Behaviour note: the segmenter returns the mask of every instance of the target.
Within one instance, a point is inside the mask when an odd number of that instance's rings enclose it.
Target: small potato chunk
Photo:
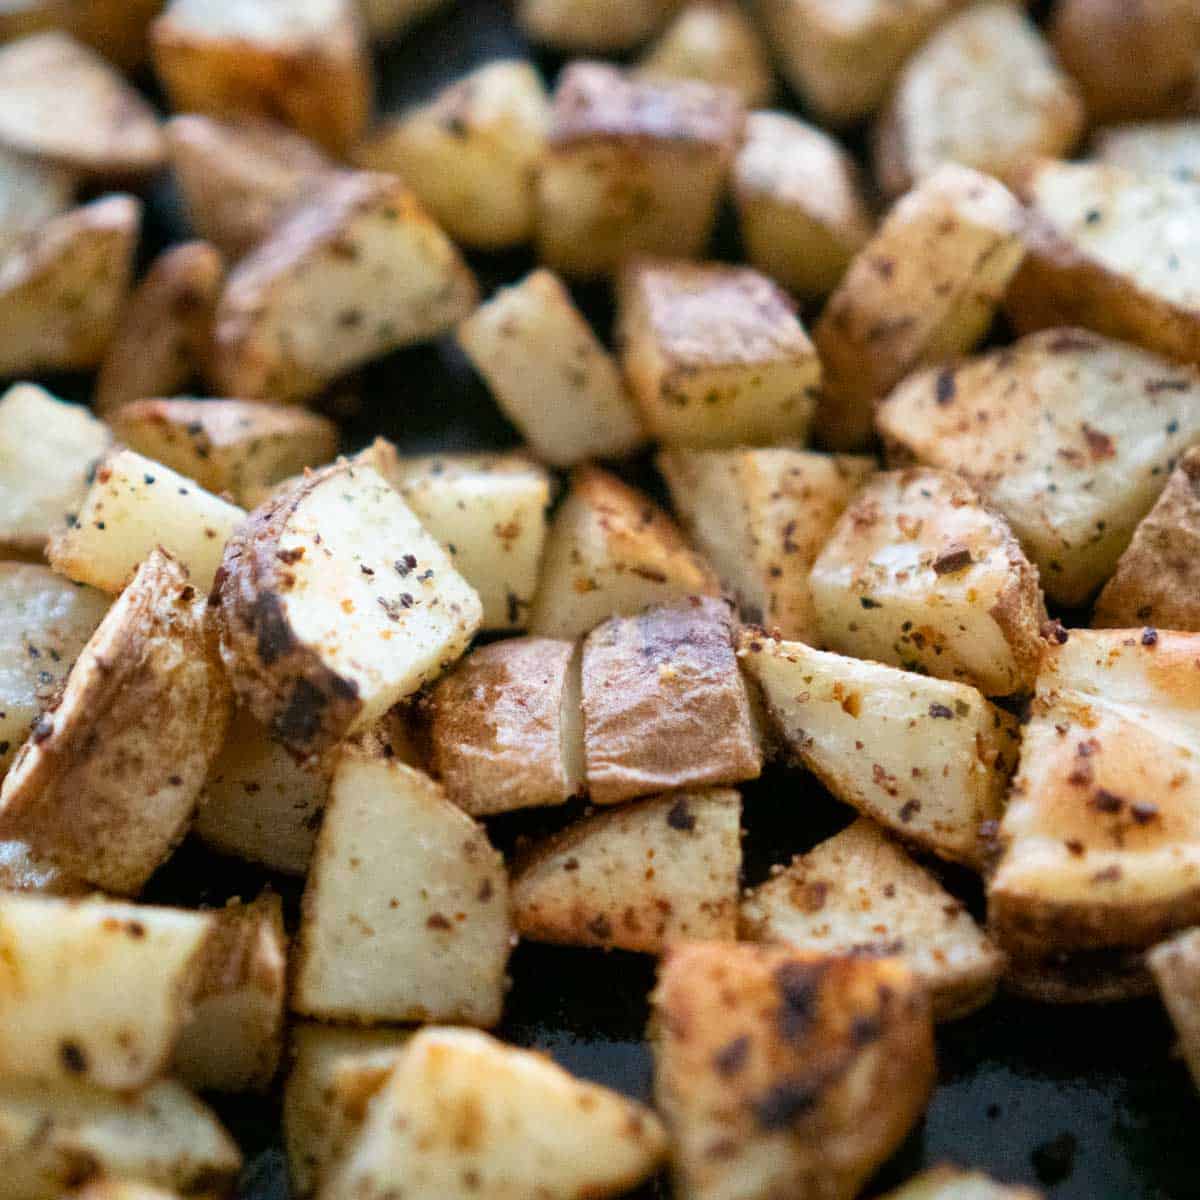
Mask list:
[[[354,0],[172,0],[152,28],[154,65],[175,110],[221,117],[260,116],[281,119],[332,152],[344,152],[359,138],[369,119],[372,89],[372,69]]]
[[[9,984],[0,995],[0,1076],[53,1081],[72,1080],[117,1091],[139,1090],[167,1070],[176,1041],[187,1018],[190,999],[214,925],[211,915],[100,900],[81,901],[32,896],[0,895],[0,952]]]
[[[239,701],[280,740],[300,754],[318,753],[378,722],[391,707],[443,671],[463,653],[481,622],[480,600],[397,493],[373,468],[343,461],[305,478],[298,486],[255,511],[229,541],[214,590],[220,602],[221,652]]]
[[[899,1189],[889,1193],[882,1200],[1042,1200],[1040,1193],[1026,1188],[999,1184],[981,1173],[965,1171],[949,1166],[938,1166],[925,1171],[911,1179]]]
[[[0,396],[0,544],[11,553],[41,554],[52,531],[77,510],[87,493],[89,479],[113,441],[109,429],[82,406],[62,402],[34,384],[16,384]]]
[[[1081,606],[1113,571],[1142,517],[1152,508],[1180,455],[1200,438],[1200,373],[1132,347],[1075,329],[1057,329],[1024,338],[1011,347],[962,363],[920,373],[901,385],[877,410],[877,424],[885,440],[898,454],[963,475],[1001,512],[1036,566],[1046,595],[1066,606]]]
[[[1200,1088],[1200,929],[1192,929],[1153,948],[1147,955],[1147,960],[1178,1036],[1182,1053],[1197,1087]]]
[[[132,264],[141,225],[142,204],[130,196],[109,196],[45,222],[0,263],[0,327],[5,332],[0,344],[0,376],[12,376],[50,370],[89,370],[99,365],[117,331],[132,272]]]
[[[197,590],[208,592],[221,561],[224,547],[246,515],[243,510],[203,490],[190,479],[130,450],[115,450],[96,468],[94,481],[73,516],[54,535],[46,552],[55,571],[114,595],[121,591],[136,568],[157,547],[161,547],[182,564]]]
[[[397,37],[411,25],[446,4],[446,0],[357,0],[368,32],[375,40],[386,40]]]
[[[22,241],[48,221],[64,213],[71,205],[75,190],[75,175],[67,169],[16,153],[0,147],[0,259],[19,247]]]
[[[333,171],[333,164],[313,143],[282,125],[260,119],[222,121],[198,114],[173,116],[165,125],[172,162],[188,219],[197,234],[217,246],[231,261],[241,257],[265,238],[289,209]]]
[[[529,807],[557,805],[582,792],[584,780],[579,661],[574,642],[529,637],[504,640],[475,650],[435,687],[429,701],[430,765],[452,801],[471,816],[487,816]]]
[[[499,59],[464,76],[427,103],[386,124],[355,151],[355,162],[367,169],[401,175],[436,221],[458,242],[485,249],[499,249],[532,241],[535,225],[535,186],[550,120],[550,104],[539,74],[529,62]]]
[[[540,1054],[509,1046],[473,1029],[432,1028],[419,1032],[408,1045],[369,1110],[360,1133],[331,1172],[321,1200],[380,1200],[402,1194],[406,1200],[530,1200],[573,1200],[622,1196],[652,1175],[666,1155],[667,1143],[661,1124],[650,1110],[602,1086],[578,1080]]]
[[[935,1073],[932,1025],[926,993],[899,960],[868,957],[829,957],[788,948],[694,941],[670,949],[660,969],[651,1025],[655,1062],[655,1096],[673,1137],[675,1194],[688,1200],[765,1200],[784,1195],[805,1200],[851,1200],[919,1120],[932,1090]]]
[[[573,54],[586,52],[609,53],[631,48],[646,40],[662,25],[679,0],[518,0],[516,16],[519,26],[531,40]]]
[[[929,991],[936,1020],[963,1017],[990,1001],[1003,966],[1003,957],[964,908],[925,868],[919,865],[874,822],[861,817],[843,831],[800,857],[749,893],[741,908],[742,935],[750,940],[789,944],[804,951],[846,955],[867,953],[898,956]]]
[[[846,151],[827,133],[792,116],[778,112],[753,112],[747,118],[744,137],[733,168],[733,188],[746,255],[754,266],[804,298],[819,298],[834,290],[854,256],[870,239],[873,221],[862,195],[858,169]]]
[[[594,457],[620,457],[636,448],[645,438],[641,423],[615,362],[575,306],[567,289],[554,274],[538,269],[514,286],[500,289],[457,328],[458,342],[488,386],[502,411],[517,426],[536,455],[551,465],[565,468]]]
[[[974,489],[957,475],[926,467],[879,474],[869,481],[841,517],[812,568],[810,583],[822,644],[830,650],[972,685],[991,697],[1031,690],[1044,643],[1040,632],[1047,618],[1036,568],[1028,561],[1004,519],[988,509]]]
[[[109,178],[149,174],[161,167],[166,159],[166,144],[155,111],[109,63],[65,33],[51,31],[24,38],[0,48],[0,142],[8,148],[91,175]]]
[[[333,421],[301,409],[240,400],[179,398],[175,399],[145,399],[121,407],[109,420],[115,435],[130,448],[196,481],[209,492],[230,494],[238,504],[250,504],[263,491],[309,467],[326,466],[336,455],[338,433]]]
[[[767,705],[788,748],[835,796],[912,842],[948,859],[978,867],[984,855],[980,826],[998,818],[1017,749],[1016,722],[970,687],[816,650],[797,642],[776,641],[749,629],[742,634],[740,654],[746,667],[763,689]]]
[[[876,175],[885,191],[898,196],[948,161],[963,164],[1012,184],[1037,157],[1063,158],[1070,152],[1085,128],[1086,116],[1080,95],[1070,77],[1061,72],[1036,26],[1012,3],[989,3],[971,7],[942,26],[905,64],[875,134]]]
[[[1200,183],[1200,119],[1117,125],[1099,131],[1093,140],[1094,155],[1100,162],[1141,175],[1165,174],[1178,178]]]
[[[587,278],[610,273],[626,258],[640,253],[692,259],[701,255],[711,236],[721,195],[745,118],[736,93],[695,81],[651,81],[627,74],[613,66],[579,61],[565,68],[555,94],[549,142],[538,183],[538,253],[545,264],[568,275]]]
[[[986,332],[1025,251],[1019,234],[1024,220],[1019,204],[1001,184],[966,167],[946,163],[892,208],[875,236],[856,257],[822,313],[813,335],[825,371],[823,400],[818,413],[818,433],[833,449],[854,449],[871,439],[875,403],[911,372],[970,351]]]
[[[547,531],[546,511],[550,501],[550,478],[544,469],[521,454],[497,455],[446,455],[400,460],[388,477],[425,528],[447,550],[459,572],[479,594],[483,607],[483,629],[493,631],[522,629],[526,624],[536,588]]]
[[[473,308],[478,294],[474,278],[451,242],[426,215],[408,189],[394,176],[344,172],[318,187],[230,275],[215,316],[212,376],[224,394],[248,399],[301,400],[316,393],[350,369],[401,346],[429,339],[450,328]]]
[[[306,890],[292,997],[292,1010],[307,1016],[360,1023],[449,1021],[490,1026],[500,1019],[505,983],[505,967],[513,939],[508,902],[508,882],[502,857],[490,845],[484,830],[447,800],[441,788],[422,773],[381,755],[346,749],[337,767]]]
[[[819,394],[822,365],[786,294],[766,277],[748,267],[639,260],[622,271],[619,293],[619,337],[624,371],[650,434],[667,445],[704,448],[805,440]]]
[[[726,601],[693,597],[673,607],[651,608],[635,616],[613,618],[594,629],[585,640],[582,655],[582,695],[587,786],[590,799],[597,804],[612,804],[658,792],[742,782],[759,776],[763,758],[755,736],[748,692],[740,673],[733,645],[733,618]]]
[[[720,586],[712,570],[690,547],[674,522],[645,495],[629,487],[609,473],[595,467],[580,467],[573,475],[570,493],[553,520],[543,562],[541,581],[530,619],[530,632],[549,637],[573,638],[586,633],[611,616],[631,615],[650,605],[670,603],[693,595],[718,595]]]
[[[738,878],[741,862],[740,795],[734,790],[718,789],[660,796],[590,816],[529,847],[515,866],[512,887],[514,917],[520,937],[543,942],[621,949],[659,955],[673,942],[685,939],[735,940],[737,935]]]
[[[1196,257],[1194,232],[1200,222],[1200,182],[1163,175],[1139,176],[1104,164],[1043,162],[1020,189],[1030,211],[1024,234],[1028,254],[1007,295],[1004,308],[1019,333],[1063,325],[1079,325],[1181,361],[1200,362],[1200,259]]]
[[[814,642],[817,634],[809,582],[809,570],[847,503],[875,469],[874,459],[777,448],[716,451],[668,450],[660,454],[656,463],[669,484],[672,502],[692,540],[718,570],[723,587],[735,597],[744,618],[795,640]]]

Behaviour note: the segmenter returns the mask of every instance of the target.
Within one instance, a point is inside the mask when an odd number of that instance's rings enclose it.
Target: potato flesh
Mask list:
[[[68,170],[0,148],[0,254],[6,255],[45,222],[65,212],[70,205],[75,189],[74,179]]]
[[[1200,119],[1114,125],[1097,133],[1095,140],[1095,156],[1101,162],[1141,175],[1164,174],[1200,183]]]

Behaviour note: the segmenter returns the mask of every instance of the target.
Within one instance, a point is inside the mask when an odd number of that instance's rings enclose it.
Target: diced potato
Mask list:
[[[446,0],[359,0],[359,6],[369,33],[376,39],[389,39],[398,36],[412,24],[445,5]]]
[[[882,1200],[1041,1200],[1041,1193],[1022,1187],[999,1184],[981,1173],[961,1170],[950,1166],[938,1166],[925,1171],[911,1179],[899,1189],[889,1193]]]
[[[109,178],[150,174],[162,166],[166,157],[165,140],[155,112],[141,96],[109,63],[66,33],[51,31],[30,36],[0,47],[0,142],[9,148],[85,173]]]
[[[442,1020],[489,1026],[499,1021],[505,986],[505,967],[513,939],[508,902],[508,883],[501,855],[491,848],[484,830],[447,800],[441,788],[425,775],[390,758],[347,749],[336,770],[306,889],[291,1007],[303,1015],[362,1023]]]
[[[582,655],[582,696],[587,787],[590,799],[599,804],[612,804],[657,792],[743,782],[761,774],[762,755],[756,739],[747,688],[740,673],[733,645],[734,624],[726,601],[692,597],[673,607],[650,608],[634,616],[613,618],[596,627],[585,640]]]
[[[839,520],[812,569],[810,583],[822,645],[843,654],[900,666],[908,670],[970,684],[992,697],[1031,690],[1044,646],[1041,630],[1047,618],[1036,568],[1028,561],[1004,519],[988,509],[973,488],[957,475],[925,467],[877,474],[864,487]]]
[[[886,441],[906,457],[964,475],[1002,513],[1039,571],[1045,593],[1063,605],[1081,606],[1115,568],[1139,521],[1152,508],[1179,456],[1200,438],[1200,371],[1170,363],[1138,349],[1077,330],[1056,329],[1022,339],[1013,346],[963,363],[921,373],[902,384],[877,411],[877,424]]]
[[[301,400],[317,392],[350,369],[401,346],[429,339],[451,327],[474,307],[478,295],[474,278],[451,242],[420,208],[410,191],[394,176],[345,172],[320,185],[230,275],[215,318],[212,375],[224,394],[250,399]]]
[[[809,583],[809,570],[847,503],[876,467],[873,459],[776,448],[720,451],[665,450],[656,461],[670,488],[672,502],[691,538],[718,571],[723,586],[735,597],[744,618],[796,640],[815,642],[817,633]]]
[[[684,258],[700,257],[709,240],[728,171],[733,160],[744,119],[737,93],[695,81],[655,81],[642,79],[605,64],[580,62],[567,66],[556,89],[549,142],[538,183],[538,253],[546,264],[570,276],[589,277],[610,273],[627,257],[642,253]]]
[[[372,1103],[360,1132],[322,1190],[322,1200],[378,1200],[402,1194],[406,1200],[467,1200],[480,1195],[492,1200],[572,1200],[621,1196],[651,1175],[666,1156],[666,1135],[652,1111],[596,1084],[576,1079],[542,1055],[505,1045],[475,1030],[438,1028],[420,1031],[407,1046],[392,1073]]]
[[[1117,125],[1099,131],[1093,140],[1094,155],[1099,161],[1134,173],[1146,175],[1164,174],[1200,183],[1200,119]]]
[[[827,957],[787,948],[696,941],[669,950],[652,997],[656,1101],[673,1136],[676,1195],[691,1200],[764,1200],[783,1195],[851,1200],[919,1120],[932,1090],[935,1072],[932,1026],[927,996],[905,966],[893,958]]]
[[[113,594],[120,592],[136,568],[157,546],[164,549],[182,564],[196,589],[206,593],[211,586],[227,542],[246,516],[243,510],[203,490],[190,479],[130,450],[118,449],[104,458],[96,470],[93,483],[72,517],[52,536],[47,553],[54,569],[72,579]]]
[[[965,909],[925,868],[917,864],[876,823],[861,817],[842,832],[801,856],[748,894],[741,908],[742,934],[752,940],[789,944],[805,951],[847,955],[865,953],[896,956],[911,969],[916,979],[929,990],[936,1020],[961,1017],[987,1003],[992,998],[1004,959]]]
[[[1179,1038],[1181,1051],[1196,1084],[1200,1089],[1200,929],[1192,929],[1153,948],[1146,957]]]
[[[1024,219],[1018,202],[1001,184],[968,168],[944,164],[893,207],[874,237],[855,258],[815,326],[814,338],[824,369],[825,394],[818,415],[818,432],[832,449],[849,449],[864,445],[871,437],[875,403],[911,372],[970,351],[988,330],[996,310],[1025,253],[1020,234]]]
[[[1104,164],[1043,162],[1021,188],[1030,211],[1024,234],[1028,253],[1008,292],[1004,309],[1019,332],[1073,324],[1137,344],[1168,357],[1200,363],[1200,266],[1194,251],[1193,231],[1200,219],[1200,182],[1163,175],[1138,176]]]
[[[75,177],[69,170],[0,147],[0,256],[6,256],[46,222],[63,213],[70,207],[75,191]]]
[[[894,195],[906,191],[946,162],[959,162],[1012,184],[1036,158],[1068,156],[1084,129],[1087,116],[1074,82],[1062,72],[1036,26],[1014,4],[997,2],[972,6],[946,23],[915,53],[902,70],[876,132],[875,151],[876,175],[884,189]]]
[[[678,6],[679,0],[518,0],[516,15],[519,26],[534,41],[571,53],[591,52],[604,53],[628,49],[644,41],[660,27],[672,10]]]
[[[859,171],[847,152],[828,133],[782,112],[754,112],[747,117],[744,137],[733,167],[733,188],[746,255],[752,264],[802,297],[819,298],[834,290],[854,256],[870,239],[873,221],[862,195]]]
[[[530,637],[504,640],[475,650],[435,687],[429,701],[429,735],[431,768],[455,803],[471,816],[486,816],[523,808],[560,804],[583,791],[584,781],[579,659],[573,642]]]
[[[813,649],[798,642],[777,641],[748,630],[742,635],[740,651],[744,664],[763,689],[768,707],[789,750],[836,796],[910,841],[951,860],[980,865],[985,848],[981,826],[998,818],[1017,749],[1016,722],[969,687]]]
[[[355,159],[361,167],[401,175],[430,213],[456,241],[486,249],[498,249],[531,241],[535,225],[535,185],[550,120],[550,104],[541,78],[530,62],[498,59],[465,75],[430,101],[389,122],[355,151]]]
[[[619,291],[619,338],[624,372],[650,434],[669,446],[712,447],[804,441],[815,409],[821,381],[821,364],[788,296],[775,284],[751,268],[724,265],[636,260],[622,272]]]
[[[0,544],[13,553],[41,554],[52,531],[78,509],[88,490],[89,479],[113,441],[109,430],[82,406],[61,402],[38,386],[17,383],[0,397]]]
[[[237,400],[179,398],[175,399],[147,399],[124,406],[109,419],[116,436],[135,451],[189,477],[214,494],[228,493],[240,504],[252,505],[262,491],[310,467],[325,466],[335,457],[339,432],[332,421],[301,409]]]
[[[139,1090],[167,1070],[176,1040],[188,1016],[190,999],[214,925],[211,915],[100,900],[84,901],[0,894],[0,957],[7,986],[0,993],[0,1077],[59,1081],[72,1080],[118,1091]]]
[[[230,540],[214,591],[219,600],[222,654],[238,699],[278,739],[300,754],[318,753],[378,722],[390,708],[442,672],[464,652],[481,621],[481,606],[477,596],[399,496],[373,468],[343,461],[305,478],[296,488],[255,511]]]
[[[481,597],[484,630],[515,630],[525,627],[536,588],[547,531],[546,511],[550,501],[550,480],[546,471],[523,455],[446,455],[398,460],[395,471],[387,476],[425,528],[449,553],[457,569]]]
[[[142,214],[141,204],[130,196],[109,196],[47,221],[0,263],[0,327],[5,331],[0,346],[0,376],[12,376],[48,370],[88,370],[100,364],[117,329],[129,285]]]
[[[573,474],[570,493],[554,518],[543,561],[541,582],[530,619],[530,631],[543,636],[570,638],[580,636],[611,616],[631,615],[650,605],[670,603],[696,594],[717,595],[721,587],[708,564],[691,550],[675,523],[647,497],[599,467],[582,467]]]
[[[674,941],[686,939],[736,940],[737,931],[738,882],[741,862],[740,796],[733,790],[715,789],[660,796],[590,816],[528,847],[514,868],[512,897],[515,923],[520,936],[531,940],[660,954]]]
[[[536,455],[553,466],[567,467],[593,457],[619,457],[636,448],[646,437],[614,359],[596,337],[559,279],[547,270],[536,270],[516,285],[499,290],[458,327],[459,343],[488,385],[504,414],[517,426]]]
[[[26,893],[47,896],[78,896],[91,892],[91,888],[68,875],[49,859],[35,855],[27,843],[17,840],[0,841],[0,893]]]
[[[70,672],[57,706],[39,718],[0,788],[0,838],[22,840],[74,876],[115,894],[136,894],[185,835],[210,763],[220,746],[230,715],[229,690],[205,625],[204,602],[178,562],[156,549],[149,555],[99,625]]]
[[[354,0],[172,0],[152,28],[154,64],[174,109],[219,117],[263,116],[284,121],[333,152],[346,151],[361,135],[369,118],[373,85],[371,64]]]
[[[212,242],[231,259],[239,258],[264,239],[290,209],[333,171],[333,164],[312,142],[283,126],[259,119],[224,121],[190,113],[173,117],[165,125],[174,171],[190,223],[198,235]]]

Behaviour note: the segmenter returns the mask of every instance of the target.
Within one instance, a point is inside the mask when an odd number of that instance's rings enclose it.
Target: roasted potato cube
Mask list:
[[[440,787],[422,773],[382,755],[346,749],[336,770],[306,889],[292,997],[292,1010],[308,1016],[361,1023],[444,1020],[487,1026],[499,1021],[505,986],[505,967],[513,939],[508,902],[508,883],[501,855],[490,847],[485,831],[448,800]]]
[[[667,446],[714,447],[804,441],[815,409],[821,380],[821,364],[788,296],[775,284],[753,269],[729,265],[637,260],[622,272],[619,294],[619,334],[624,372],[649,432]]]
[[[685,939],[736,940],[737,932],[738,881],[741,862],[740,796],[733,790],[715,789],[663,795],[592,815],[528,847],[514,868],[512,898],[515,924],[519,935],[530,940],[662,954],[670,943]]]
[[[519,26],[531,40],[570,53],[592,52],[605,53],[629,49],[646,40],[661,26],[680,0],[518,0],[516,15]]]
[[[355,160],[364,168],[401,175],[430,213],[456,241],[485,249],[498,249],[531,241],[535,226],[535,186],[550,120],[550,103],[539,75],[530,63],[516,60],[491,61],[460,79],[430,101],[387,123],[355,151]]]
[[[67,169],[0,148],[0,255],[5,257],[19,246],[23,240],[51,219],[64,213],[71,205],[75,190],[75,176]]]
[[[824,395],[818,411],[818,433],[832,449],[851,449],[865,444],[871,438],[875,403],[912,371],[970,351],[986,332],[1025,251],[1020,235],[1023,218],[1019,204],[1001,184],[966,167],[946,163],[892,208],[875,236],[856,257],[822,313],[813,335],[824,369]]]
[[[936,1020],[959,1018],[989,1002],[1003,967],[1003,957],[967,912],[927,869],[917,864],[874,822],[861,817],[842,832],[801,856],[748,894],[741,908],[742,934],[752,940],[788,944],[807,952],[846,955],[865,953],[896,956],[911,969],[915,978],[929,990]]]
[[[876,474],[843,513],[811,570],[810,584],[822,646],[831,650],[969,684],[993,697],[1031,690],[1044,644],[1040,631],[1047,618],[1036,568],[1029,562],[1005,520],[987,507],[972,487],[957,475],[927,467]]]
[[[1006,296],[1005,311],[1019,332],[1073,324],[1137,344],[1170,358],[1200,363],[1200,267],[1195,256],[1192,232],[1200,218],[1200,183],[1164,175],[1140,176],[1103,164],[1042,162],[1020,190],[1030,209],[1024,235],[1028,253]]]
[[[115,894],[136,894],[184,836],[211,761],[220,747],[230,716],[229,690],[205,623],[205,604],[177,561],[156,549],[147,557],[99,625],[72,668],[56,706],[38,719],[0,788],[0,838],[22,840],[70,874]]]
[[[1075,329],[1057,329],[1028,337],[1001,351],[919,374],[902,384],[878,409],[877,422],[884,439],[901,455],[966,476],[1008,521],[1030,559],[1037,565],[1045,593],[1063,605],[1080,606],[1113,571],[1141,519],[1156,501],[1179,456],[1200,437],[1200,373],[1132,347]]]
[[[751,264],[805,298],[819,298],[833,291],[854,256],[870,239],[873,221],[862,196],[858,169],[846,151],[827,133],[783,112],[754,112],[747,117],[744,137],[733,167],[733,188],[746,255]]]
[[[981,1173],[965,1171],[949,1166],[938,1166],[925,1171],[911,1179],[899,1189],[889,1193],[882,1200],[1041,1200],[1041,1194],[1027,1188],[999,1184]]]
[[[74,514],[54,533],[47,551],[52,566],[67,577],[113,594],[119,593],[139,564],[157,547],[162,547],[183,565],[195,588],[205,593],[211,586],[227,542],[246,515],[244,511],[197,486],[192,480],[130,450],[119,449],[106,456],[96,469],[93,483]]]
[[[553,466],[567,467],[594,457],[619,457],[636,448],[645,438],[641,423],[615,362],[575,306],[567,289],[554,274],[538,269],[516,285],[499,290],[458,327],[457,335],[460,345],[491,390],[502,412],[516,425],[537,456]]]
[[[816,626],[809,584],[809,570],[847,503],[875,468],[874,460],[864,457],[822,455],[814,452],[777,448],[716,451],[663,451],[656,461],[670,488],[672,502],[692,540],[718,570],[723,587],[734,596],[745,618],[794,639],[814,642]]]
[[[10,553],[41,554],[52,531],[78,509],[88,490],[89,479],[113,441],[109,429],[81,406],[62,402],[34,384],[16,384],[0,396],[0,542]]]
[[[344,152],[362,135],[371,111],[372,71],[355,0],[173,0],[152,28],[153,57],[157,72],[175,110],[222,117],[259,116],[281,119],[332,152]]]
[[[932,1091],[935,1071],[932,1027],[927,996],[906,967],[894,958],[830,957],[784,948],[695,941],[675,947],[666,955],[652,999],[656,1100],[673,1137],[676,1194],[689,1200],[763,1200],[782,1195],[851,1200],[919,1119]]]
[[[412,24],[445,5],[446,0],[357,0],[368,31],[373,38],[383,40],[396,37]]]
[[[408,1200],[466,1200],[481,1195],[496,1200],[603,1198],[622,1195],[652,1175],[667,1153],[666,1135],[652,1111],[597,1084],[578,1080],[540,1054],[503,1044],[476,1030],[433,1028],[418,1032],[402,1053],[392,1073],[372,1103],[360,1132],[329,1176],[321,1200],[378,1200],[401,1193]],[[448,1114],[470,1115],[472,1136],[459,1136],[445,1119]]]
[[[1200,183],[1200,120],[1192,119],[1154,123],[1116,125],[1099,131],[1093,140],[1094,155],[1100,162],[1142,175],[1164,174]]]
[[[1179,1038],[1180,1048],[1197,1087],[1200,1088],[1200,929],[1192,929],[1153,948],[1147,955],[1148,963]]]
[[[774,640],[750,629],[742,633],[740,654],[747,669],[764,691],[766,702],[788,749],[837,797],[912,842],[951,860],[979,866],[985,849],[980,826],[998,818],[1017,749],[1016,722],[968,686],[813,649],[801,643]]]
[[[683,258],[699,257],[709,241],[726,177],[735,153],[744,118],[736,93],[695,81],[657,81],[642,79],[605,64],[581,62],[566,67],[556,90],[548,145],[538,183],[538,253],[546,264],[570,276],[591,277],[610,273],[627,257],[641,253]]]
[[[221,651],[238,699],[275,736],[300,754],[318,753],[379,721],[390,708],[443,670],[462,654],[481,622],[479,597],[455,570],[447,554],[423,528],[401,498],[373,468],[343,461],[305,477],[297,487],[256,510],[230,539],[214,591],[220,602]]]
[[[225,394],[248,399],[299,400],[314,394],[348,370],[398,347],[430,338],[450,328],[474,307],[477,295],[474,278],[451,242],[425,214],[406,187],[393,176],[345,172],[318,186],[230,275],[215,318],[212,375]]]
[[[213,927],[213,917],[200,913],[100,900],[81,901],[22,895],[0,895],[0,945],[10,985],[0,997],[0,1077],[79,1082],[117,1091],[139,1090],[167,1070],[175,1043],[188,1016],[189,1001]]]

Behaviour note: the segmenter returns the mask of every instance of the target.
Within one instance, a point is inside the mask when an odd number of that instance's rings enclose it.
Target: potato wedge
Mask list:
[[[345,172],[320,185],[230,275],[215,316],[212,377],[226,395],[250,399],[301,400],[317,392],[350,369],[398,347],[428,339],[450,328],[473,308],[478,297],[474,278],[455,248],[418,205],[411,192],[393,176]]]
[[[804,442],[815,410],[821,382],[821,364],[788,296],[775,284],[751,268],[635,259],[621,272],[618,296],[618,336],[624,373],[650,433],[663,444],[699,448]]]
[[[761,686],[769,709],[789,750],[837,797],[910,841],[950,860],[979,866],[986,850],[980,826],[997,820],[1017,750],[1016,722],[969,687],[813,649],[798,642],[776,641],[750,629],[742,633],[739,653],[746,668]]]
[[[443,671],[463,653],[482,620],[480,600],[396,492],[373,468],[344,461],[306,476],[298,487],[255,511],[229,541],[213,593],[220,605],[221,652],[239,701],[280,740],[300,754],[318,753],[378,722],[391,707]]]
[[[500,289],[458,327],[458,342],[487,384],[503,413],[516,425],[535,454],[551,466],[568,467],[594,457],[621,457],[646,439],[641,422],[613,358],[578,311],[567,289],[553,273],[538,269],[516,285]]]
[[[505,986],[505,968],[513,938],[508,906],[508,882],[501,855],[491,848],[484,830],[448,801],[440,787],[422,773],[381,755],[346,749],[335,772],[305,896],[291,1000],[292,1010],[303,1015],[359,1023],[444,1020],[488,1026],[499,1021]]]
[[[230,716],[229,690],[204,623],[204,602],[177,561],[154,549],[109,610],[72,668],[56,707],[40,717],[0,788],[0,838],[23,840],[71,874],[115,894],[136,894],[185,835],[210,762],[219,748]]]
[[[394,38],[402,33],[412,24],[427,16],[446,4],[446,0],[359,0],[359,6],[369,34],[375,39],[386,40]]]
[[[322,1190],[322,1200],[378,1200],[400,1193],[408,1200],[466,1200],[481,1195],[496,1200],[603,1198],[622,1195],[652,1175],[667,1153],[666,1135],[652,1111],[601,1086],[578,1080],[543,1056],[499,1042],[473,1029],[431,1028],[418,1033],[402,1053],[393,1072],[372,1103],[360,1132]],[[472,1114],[447,1125],[446,1114]],[[468,1119],[472,1136],[455,1132]]]
[[[1027,337],[1008,348],[969,361],[919,373],[897,388],[877,410],[877,424],[894,457],[906,457],[964,475],[1004,516],[1038,570],[1046,595],[1066,606],[1081,606],[1113,571],[1142,519],[1155,503],[1180,455],[1200,438],[1200,371],[1171,363],[1134,347],[1075,329],[1058,329]]]
[[[530,618],[530,631],[543,636],[569,638],[580,636],[611,616],[631,615],[650,605],[670,603],[694,595],[717,595],[721,589],[713,571],[688,545],[675,523],[647,497],[605,471],[591,466],[579,468],[573,475],[570,492],[554,518],[543,561],[541,580]]]
[[[892,208],[874,238],[859,252],[826,306],[813,334],[824,369],[825,390],[817,421],[818,434],[831,449],[855,449],[871,438],[875,403],[911,372],[970,351],[987,331],[994,314],[1025,253],[1020,234],[1023,218],[1018,202],[1000,183],[963,166],[944,164]]]
[[[631,48],[646,40],[662,25],[679,0],[518,0],[516,14],[518,25],[531,40],[573,54],[585,52],[607,53]]]
[[[939,1166],[927,1170],[911,1179],[899,1189],[888,1193],[882,1200],[1041,1200],[1041,1193],[1023,1187],[1003,1185],[978,1172],[966,1171],[950,1166]]]
[[[67,169],[0,148],[0,257],[5,257],[19,247],[22,241],[48,221],[62,214],[71,206],[76,187],[75,175]]]
[[[895,959],[828,957],[787,948],[696,941],[672,948],[662,963],[652,1005],[651,1032],[655,1057],[655,1098],[673,1137],[675,1194],[688,1200],[764,1200],[781,1195],[826,1200],[851,1200],[922,1115],[934,1083],[933,1033],[927,997],[905,966]]]
[[[1122,124],[1100,130],[1093,139],[1094,157],[1103,163],[1142,175],[1164,174],[1200,183],[1200,119],[1186,120]]]
[[[1200,929],[1191,929],[1153,948],[1146,957],[1179,1038],[1180,1048],[1197,1087],[1200,1088]]]
[[[911,468],[874,475],[843,514],[811,570],[810,585],[822,645],[830,650],[972,685],[991,697],[1032,690],[1044,643],[1041,632],[1047,616],[1037,574],[1003,518],[987,508],[976,491],[956,474],[927,468]]]
[[[792,862],[746,896],[741,908],[741,936],[756,941],[789,944],[804,951],[831,954],[873,954],[897,956],[929,991],[935,1019],[941,1021],[963,1017],[991,1000],[1005,959],[962,906],[928,870],[918,864],[874,822],[861,816],[843,831]]]

